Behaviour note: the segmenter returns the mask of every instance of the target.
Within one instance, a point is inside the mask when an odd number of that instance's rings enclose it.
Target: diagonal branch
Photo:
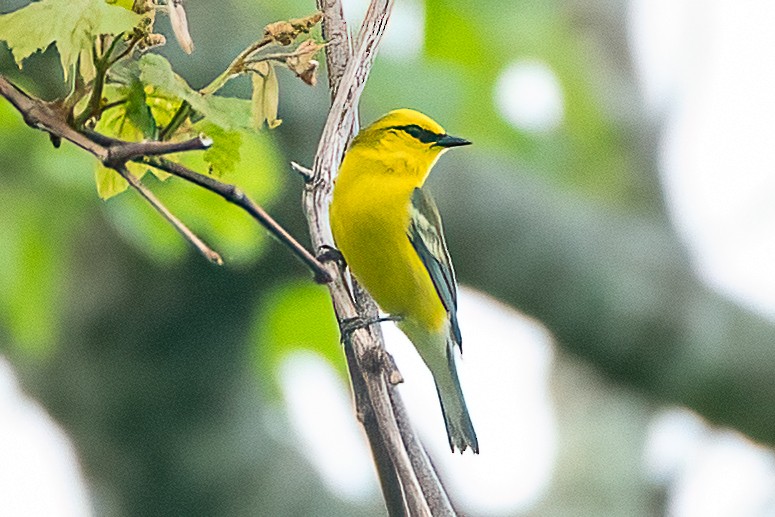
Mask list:
[[[134,160],[164,171],[186,180],[210,191],[220,196],[227,201],[238,206],[247,212],[263,226],[278,240],[292,251],[314,274],[317,283],[328,283],[332,277],[319,260],[315,257],[295,239],[261,207],[236,186],[220,182],[209,176],[197,173],[177,163],[164,158],[143,156]]]
[[[115,170],[175,228],[183,237],[194,245],[200,253],[213,263],[219,265],[223,264],[222,257],[208,246],[168,209],[146,186],[128,170],[125,164],[115,166]]]
[[[119,164],[142,157],[158,156],[181,152],[197,150],[205,150],[212,146],[213,140],[203,134],[196,137],[182,142],[161,142],[157,141],[131,142],[117,141],[108,147],[108,156],[104,162],[111,164]]]
[[[201,253],[212,262],[220,264],[222,259],[165,207],[148,189],[126,170],[125,164],[129,161],[144,163],[178,176],[213,192],[242,208],[282,243],[288,247],[314,274],[317,282],[324,283],[331,279],[325,267],[256,203],[235,186],[219,182],[212,178],[195,172],[167,159],[163,155],[176,152],[207,149],[211,144],[210,139],[202,135],[183,142],[128,142],[116,139],[88,130],[80,133],[66,122],[66,114],[57,104],[44,102],[26,94],[0,74],[0,95],[8,100],[21,114],[29,126],[46,132],[54,138],[67,140],[92,154],[106,166],[113,169],[130,183],[135,190],[158,211]]]

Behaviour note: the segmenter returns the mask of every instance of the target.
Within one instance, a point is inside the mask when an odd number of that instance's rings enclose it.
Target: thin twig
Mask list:
[[[119,164],[145,156],[147,157],[165,155],[180,152],[199,150],[205,150],[212,146],[213,140],[200,133],[197,137],[181,142],[160,142],[156,141],[136,142],[123,142],[108,147],[108,156],[105,161],[107,166],[112,167],[112,164]]]
[[[311,270],[317,283],[325,284],[331,281],[331,276],[326,267],[278,223],[260,206],[235,185],[221,182],[210,176],[198,173],[178,163],[159,156],[150,156],[144,155],[133,157],[132,161],[148,165],[186,180],[218,195],[249,213],[252,217],[269,231],[271,235],[284,245]],[[89,137],[109,148],[116,148],[127,143],[93,132],[88,132]]]
[[[125,57],[131,53],[137,45],[142,39],[142,35],[138,34],[133,34],[128,43],[126,48],[118,55],[109,62],[109,66],[113,67],[112,66]]]
[[[29,96],[0,74],[0,95],[8,100],[21,114],[29,126],[46,132],[53,137],[67,140],[89,152],[103,163],[113,168],[120,167],[129,159],[155,167],[185,179],[222,196],[227,200],[241,207],[251,215],[282,243],[286,245],[314,273],[316,281],[323,283],[330,281],[330,276],[326,267],[310,253],[256,203],[235,186],[222,183],[208,176],[196,173],[187,168],[158,156],[139,156],[138,152],[147,152],[151,154],[163,154],[188,149],[201,149],[206,147],[208,139],[200,137],[181,143],[152,142],[142,143],[125,142],[88,130],[84,133],[77,131],[67,124],[64,114],[54,106]],[[213,255],[206,254],[209,259]]]
[[[94,117],[98,117],[102,110],[102,97],[107,74],[112,64],[110,58],[121,39],[120,35],[115,37],[106,51],[102,56],[97,56],[96,45],[92,46],[95,71],[95,75],[92,86],[92,91],[87,106],[84,110],[75,120],[74,126],[79,128],[83,126],[88,120]]]
[[[170,160],[145,156],[137,159],[135,161],[146,164],[179,177],[219,195],[227,201],[240,207],[251,215],[263,226],[269,230],[270,234],[291,250],[314,274],[316,282],[323,284],[331,281],[331,276],[326,267],[292,236],[263,209],[240,189],[234,185],[221,182],[209,176],[198,173]]]
[[[295,161],[291,161],[290,164],[292,169],[299,173],[306,182],[311,180],[313,176],[312,170],[299,164]]]
[[[57,111],[56,106],[43,102],[28,95],[0,74],[0,94],[8,100],[22,115],[26,124],[33,128],[44,131],[55,137],[67,140],[89,152],[102,161],[107,157],[108,152],[106,148],[71,127],[66,123],[64,114]]]
[[[221,89],[230,79],[241,73],[247,59],[254,53],[260,49],[274,42],[273,38],[269,36],[265,36],[260,40],[255,42],[241,52],[230,64],[223,72],[210,83],[198,91],[203,95],[209,95],[214,93]]]
[[[213,250],[196,235],[165,206],[146,186],[127,169],[125,163],[117,166],[114,169],[147,201],[188,241],[206,258],[211,262],[218,265],[223,265],[223,260],[219,254]]]
[[[191,106],[188,101],[183,100],[168,124],[159,132],[159,140],[163,141],[168,140],[183,123],[192,112]]]

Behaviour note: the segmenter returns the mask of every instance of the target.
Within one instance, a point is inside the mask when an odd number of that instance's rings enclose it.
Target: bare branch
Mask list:
[[[332,102],[334,99],[346,65],[351,56],[351,44],[341,2],[340,0],[317,0],[318,9],[323,12],[322,29],[323,38],[327,43],[326,56],[330,91]]]
[[[263,226],[278,240],[292,251],[314,274],[316,282],[323,284],[331,281],[331,276],[326,267],[294,238],[261,207],[236,186],[220,182],[211,177],[193,171],[179,164],[163,158],[142,157],[135,160],[177,176],[219,195],[227,201],[240,207],[247,212]]]
[[[203,134],[196,137],[182,142],[161,142],[157,141],[135,142],[128,142],[120,141],[108,147],[108,156],[104,162],[108,167],[112,167],[112,164],[121,164],[134,159],[145,156],[157,156],[180,152],[198,150],[205,150],[212,146],[213,140]]]
[[[403,402],[397,391],[391,390],[390,395],[399,429],[413,467],[432,515],[436,517],[450,517],[456,514],[439,478],[431,463],[426,451],[413,430]]]
[[[219,182],[211,177],[200,174],[159,156],[168,153],[208,148],[211,144],[210,139],[202,136],[183,142],[174,143],[162,142],[127,142],[89,131],[84,133],[77,131],[67,124],[65,115],[58,105],[46,103],[23,92],[0,74],[0,96],[4,97],[21,113],[28,126],[48,132],[54,138],[67,140],[89,152],[107,166],[117,171],[187,239],[212,262],[222,263],[222,259],[162,205],[154,195],[126,170],[125,163],[129,160],[147,164],[180,177],[218,194],[246,211],[282,243],[286,245],[313,273],[317,282],[326,283],[331,279],[327,269],[256,203],[235,186]]]
[[[383,494],[390,517],[402,517],[407,515],[404,500],[402,485],[394,467],[392,460],[385,443],[381,438],[380,426],[368,397],[368,389],[362,374],[359,368],[359,364],[354,352],[351,340],[343,342],[350,376],[352,382],[358,418],[365,430],[374,460]]]
[[[46,132],[55,137],[67,140],[96,156],[102,162],[107,158],[107,149],[91,140],[91,139],[75,130],[66,123],[64,115],[57,111],[57,106],[32,98],[7,80],[4,76],[0,75],[0,94],[8,100],[22,115],[25,121],[29,126]]]
[[[266,26],[263,38],[243,50],[232,62],[227,69],[210,83],[200,90],[201,94],[206,95],[214,93],[224,86],[229,80],[243,72],[250,57],[260,50],[274,43],[278,43],[282,45],[288,45],[302,33],[307,33],[321,18],[320,13],[315,13],[304,18],[273,23]]]
[[[120,164],[115,167],[116,171],[145,199],[188,241],[204,256],[211,262],[222,266],[223,261],[220,255],[208,246],[183,223],[148,189],[127,169],[125,164]]]

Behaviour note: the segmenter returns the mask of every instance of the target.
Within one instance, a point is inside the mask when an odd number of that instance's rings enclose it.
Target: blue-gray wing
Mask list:
[[[420,188],[416,188],[413,193],[411,201],[411,218],[408,230],[408,236],[410,241],[428,272],[438,294],[450,318],[452,339],[462,352],[462,340],[457,319],[457,287],[455,275],[446,245],[440,216],[435,203],[429,193]]]

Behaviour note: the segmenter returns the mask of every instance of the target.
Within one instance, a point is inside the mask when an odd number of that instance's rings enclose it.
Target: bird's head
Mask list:
[[[448,135],[440,125],[429,117],[417,111],[409,109],[398,109],[390,112],[363,129],[353,141],[353,146],[359,146],[380,147],[384,150],[400,152],[436,157],[442,152],[452,147],[467,145],[472,143],[464,139]]]

